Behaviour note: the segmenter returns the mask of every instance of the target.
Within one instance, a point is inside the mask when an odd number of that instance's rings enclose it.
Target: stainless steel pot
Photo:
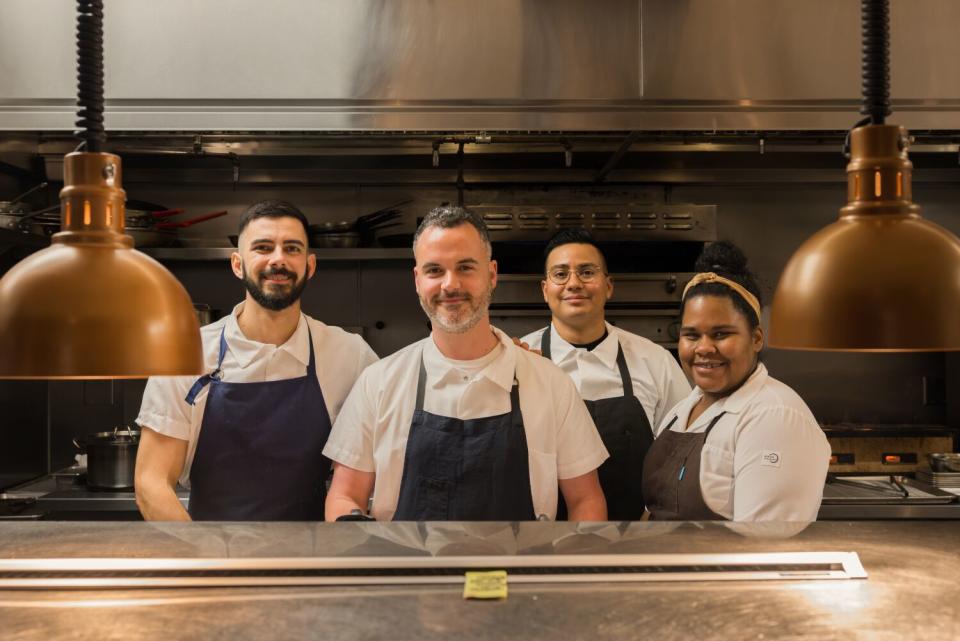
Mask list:
[[[74,444],[87,454],[87,486],[94,489],[116,490],[133,488],[136,457],[140,436],[140,430],[122,429],[95,433],[74,440]]]
[[[201,327],[213,323],[219,316],[217,310],[212,309],[208,304],[198,303],[194,303],[194,312]]]

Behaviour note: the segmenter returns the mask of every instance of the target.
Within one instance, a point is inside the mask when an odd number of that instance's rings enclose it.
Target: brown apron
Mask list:
[[[700,485],[701,454],[707,436],[725,412],[721,412],[710,423],[705,431],[700,433],[675,432],[669,429],[677,420],[676,415],[653,443],[646,456],[643,466],[643,497],[652,520],[676,520],[691,521],[724,520],[726,518],[711,510],[704,502]]]

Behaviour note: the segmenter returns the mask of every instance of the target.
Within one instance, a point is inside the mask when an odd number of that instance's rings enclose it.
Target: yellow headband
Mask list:
[[[685,299],[688,291],[693,287],[701,283],[708,282],[716,282],[724,284],[739,294],[755,312],[758,322],[761,318],[761,311],[759,302],[756,297],[740,284],[719,275],[713,272],[703,272],[695,275],[686,286],[683,292],[682,299]]]

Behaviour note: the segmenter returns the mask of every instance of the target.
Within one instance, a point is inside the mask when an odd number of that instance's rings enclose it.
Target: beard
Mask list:
[[[263,272],[255,279],[248,274],[244,265],[242,265],[243,284],[246,290],[257,303],[264,308],[273,311],[280,311],[289,307],[300,299],[309,279],[304,275],[298,279],[295,273],[283,268],[267,270]],[[270,293],[266,288],[266,280],[268,276],[286,276],[292,280],[288,290],[286,287],[274,288],[281,290],[275,293]]]
[[[439,328],[448,333],[457,334],[463,334],[474,328],[487,313],[491,301],[494,288],[492,282],[479,297],[475,298],[463,292],[449,292],[438,295],[428,300],[421,296],[419,300],[422,308],[434,326]],[[455,311],[442,311],[442,302],[450,298],[461,298],[465,299]]]

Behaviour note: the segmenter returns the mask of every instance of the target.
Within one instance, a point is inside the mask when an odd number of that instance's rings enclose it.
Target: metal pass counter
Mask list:
[[[960,638],[960,553],[960,523],[943,521],[788,524],[677,523],[333,523],[0,523],[0,619],[5,639],[281,639],[331,637],[342,639],[539,639],[578,638],[633,639],[648,635],[658,639],[853,639]],[[485,601],[463,599],[463,575],[466,570],[496,570],[507,564],[507,598]]]

